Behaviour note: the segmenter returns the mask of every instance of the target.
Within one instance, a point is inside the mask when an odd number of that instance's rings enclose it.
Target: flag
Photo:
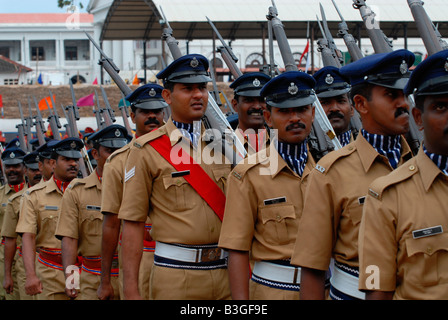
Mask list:
[[[48,96],[39,101],[39,102],[38,106],[40,111],[48,109],[48,106],[49,105],[52,109],[53,108],[52,103],[51,97],[49,96]],[[55,100],[55,95],[53,95],[53,100]],[[47,106],[47,102],[48,104]]]
[[[1,94],[0,97],[0,107],[3,107],[2,96]]]
[[[118,107],[125,106],[129,107],[131,105],[130,102],[125,99],[121,99],[120,100],[118,106]],[[122,101],[124,100],[124,102]]]
[[[78,107],[89,106],[94,106],[94,95],[93,93],[91,94],[81,98],[77,101],[77,105]]]
[[[37,81],[39,84],[43,84],[42,78],[42,74],[40,73]]]
[[[310,51],[307,55],[307,59],[305,69],[305,73],[307,73],[310,68],[311,64],[311,54]]]
[[[302,54],[299,61],[299,65],[303,64],[302,63],[302,60],[305,55],[306,54],[308,53],[310,44],[309,39],[307,39],[307,43],[305,49]]]
[[[97,77],[96,77],[92,84],[94,85],[98,85],[98,82]]]
[[[132,85],[138,85],[139,84],[139,80],[137,76],[137,74],[136,74],[132,83]]]

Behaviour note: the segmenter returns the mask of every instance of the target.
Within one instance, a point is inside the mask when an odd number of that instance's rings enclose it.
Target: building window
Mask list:
[[[4,79],[4,85],[18,85],[18,79]]]
[[[66,46],[65,49],[65,60],[78,60],[78,48],[75,46]]]
[[[31,48],[31,59],[32,61],[41,60],[45,60],[45,54],[44,47],[40,47],[36,46]]]
[[[9,50],[10,51],[8,47],[0,47],[0,55],[1,55],[9,59],[10,58],[9,54]]]

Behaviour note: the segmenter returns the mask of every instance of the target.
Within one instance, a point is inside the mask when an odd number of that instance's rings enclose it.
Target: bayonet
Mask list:
[[[342,67],[341,66],[339,62],[336,58],[329,46],[329,42],[317,15],[316,14],[316,18],[323,37],[323,39],[319,39],[317,42],[318,46],[318,51],[322,53],[321,54],[324,66],[333,66],[338,68]]]
[[[160,13],[163,19],[160,22],[161,25],[164,26],[162,36],[162,40],[164,40],[167,44],[169,48],[174,60],[178,59],[182,56],[181,52],[178,46],[178,42],[173,36],[173,30],[169,24],[169,22],[165,15],[163,11],[162,6],[160,6]]]
[[[120,106],[120,104],[118,107],[121,112],[123,120],[124,125],[128,133],[128,135],[133,136],[133,132],[129,122],[128,116],[129,118],[129,113],[127,104],[126,99],[123,93],[121,91],[122,101],[123,101],[123,105]]]
[[[97,105],[97,110],[95,107],[95,103],[93,106],[93,112],[95,116],[98,130],[100,130],[104,128],[102,119],[101,114],[101,110],[99,102],[98,95],[96,91],[96,89],[94,89],[95,95],[95,102]]]
[[[18,105],[21,119],[21,123],[17,124],[16,127],[18,130],[18,136],[21,148],[26,152],[29,152],[28,148],[26,143],[25,134],[26,136],[25,130],[26,124],[25,126],[25,121],[23,113],[22,106],[20,101],[18,101]]]
[[[61,136],[60,135],[59,130],[55,117],[49,104],[47,100],[45,98],[45,101],[46,103],[50,114],[48,118],[48,121],[53,134],[53,138],[56,140],[61,140]]]
[[[37,112],[37,116],[35,116],[35,125],[37,136],[39,142],[39,146],[45,144],[45,139],[44,134],[46,131],[42,117],[37,100],[36,99],[34,95],[33,97],[34,101]]]
[[[103,109],[103,112],[106,126],[110,126],[111,125],[116,121],[114,113],[114,111],[111,107],[107,97],[107,95],[103,87],[101,85],[100,87],[101,91],[104,102],[105,103],[106,109]]]
[[[335,59],[338,63],[339,67],[340,66],[344,63],[341,52],[337,47],[335,43],[331,33],[328,26],[324,9],[323,8],[322,4],[320,4],[320,9],[322,18],[322,22],[324,30],[328,43],[328,45]]]

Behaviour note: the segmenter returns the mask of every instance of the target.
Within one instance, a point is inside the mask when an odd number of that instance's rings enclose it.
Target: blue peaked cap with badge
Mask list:
[[[290,108],[306,106],[315,102],[316,96],[314,90],[316,82],[314,78],[306,73],[298,71],[288,71],[277,76],[265,84],[261,91],[261,96],[265,98],[267,104],[274,107],[281,108]]]
[[[271,80],[269,76],[264,73],[260,72],[251,72],[242,75],[232,82],[229,87],[234,90],[235,95],[250,97],[260,97],[260,92],[262,88],[267,82]]]
[[[48,143],[48,147],[52,152],[56,152],[57,154],[68,158],[72,158],[76,159],[82,157],[81,150],[84,146],[84,144],[80,138],[70,137],[62,140],[53,140]]]
[[[165,84],[166,81],[177,83],[187,83],[191,84],[196,83],[205,83],[211,81],[208,71],[209,67],[209,63],[206,57],[202,55],[198,54],[190,54],[181,57],[175,60],[163,70],[156,75],[157,78],[163,80]]]
[[[442,50],[430,56],[419,64],[414,70],[404,91],[406,95],[414,94],[415,96],[424,95],[431,95],[448,94],[448,50]]]
[[[23,159],[26,154],[23,150],[15,146],[12,146],[4,150],[1,156],[2,160],[5,165],[14,165],[18,164],[23,163]]]
[[[410,76],[409,67],[412,66],[415,60],[415,55],[411,52],[405,49],[401,49],[386,53],[380,53],[367,56],[340,68],[340,73],[349,79],[352,87],[360,84],[367,83],[395,89],[404,89]]]
[[[27,154],[26,155],[23,159],[23,161],[26,167],[34,170],[38,170],[39,168],[38,164],[39,160],[39,153],[35,151],[32,152]]]
[[[349,92],[351,88],[350,84],[348,79],[341,75],[339,68],[332,66],[327,66],[314,73],[313,77],[316,81],[315,91],[318,97],[321,98],[335,97]]]
[[[87,141],[89,143],[93,142],[106,147],[116,149],[124,147],[128,142],[127,138],[128,134],[126,128],[120,125],[116,124],[115,125],[111,125],[90,135]]]
[[[132,106],[142,109],[151,110],[160,109],[168,107],[168,104],[164,100],[161,94],[164,88],[158,84],[150,83],[138,88],[126,97],[126,100],[130,102]]]
[[[51,157],[52,151],[50,147],[49,149],[48,143],[55,140],[56,139],[51,139],[42,145],[37,147],[35,151],[39,154],[39,159],[41,160],[46,159],[50,159]]]
[[[21,141],[17,138],[12,139],[7,145],[6,143],[5,149],[12,148],[10,147],[15,147],[19,148],[21,147],[20,142]]]

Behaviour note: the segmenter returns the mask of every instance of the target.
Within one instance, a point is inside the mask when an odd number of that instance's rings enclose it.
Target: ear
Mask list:
[[[131,111],[130,113],[131,121],[135,124],[136,123],[135,120],[135,116],[136,116],[134,112]]]
[[[167,89],[163,89],[161,94],[164,99],[166,103],[170,105],[171,103],[171,91]]]
[[[368,100],[363,96],[358,94],[353,97],[354,103],[355,104],[354,106],[359,113],[362,114],[367,114],[369,111],[368,104]]]
[[[271,110],[270,112],[267,108],[263,110],[263,113],[265,121],[268,126],[268,127],[272,128],[272,117]]]
[[[93,148],[90,150],[92,150],[91,152],[94,159],[98,161],[100,157],[99,155],[99,151],[97,149]]]
[[[423,126],[423,122],[422,117],[423,113],[422,112],[419,108],[415,107],[413,108],[412,109],[412,114],[414,118],[416,124],[419,130],[419,131],[423,131],[424,127]]]
[[[237,112],[238,114],[238,102],[237,100],[233,98],[231,101],[232,106],[236,113]]]

